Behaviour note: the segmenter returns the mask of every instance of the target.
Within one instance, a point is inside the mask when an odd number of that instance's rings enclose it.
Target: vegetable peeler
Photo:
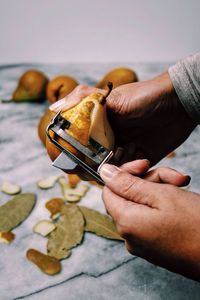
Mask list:
[[[75,168],[80,167],[90,174],[95,180],[104,185],[104,183],[99,174],[100,169],[102,165],[110,160],[113,155],[113,151],[107,149],[92,138],[89,138],[88,145],[86,146],[82,145],[79,141],[68,134],[65,130],[69,128],[71,124],[70,122],[61,116],[61,112],[58,112],[49,124],[46,130],[46,134],[49,139],[62,153],[54,160],[52,164],[53,166],[62,170],[65,172],[72,172]],[[75,155],[68,150],[63,147],[55,138],[50,136],[50,131],[56,134],[55,135],[68,143],[74,147],[78,151],[82,154],[81,156],[88,160],[85,161]]]

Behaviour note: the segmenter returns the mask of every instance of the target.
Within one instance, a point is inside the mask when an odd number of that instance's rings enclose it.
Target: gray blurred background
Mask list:
[[[52,63],[67,62],[110,62],[173,61],[196,52],[200,49],[200,0],[169,0],[165,1],[159,0],[83,0],[75,0],[71,1],[65,0],[0,0],[0,64],[24,62],[48,62]]]

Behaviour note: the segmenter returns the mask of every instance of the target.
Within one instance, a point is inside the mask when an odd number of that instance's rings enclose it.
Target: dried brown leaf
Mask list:
[[[15,227],[17,226],[28,217],[34,206],[36,201],[36,197],[35,194],[31,193],[23,193],[25,194],[20,194],[16,196],[9,201],[4,204],[4,205],[0,206],[0,231],[7,231],[7,232],[11,230]]]
[[[61,210],[61,217],[57,223],[57,228],[49,235],[47,247],[49,255],[57,258],[58,259],[62,259],[68,257],[71,253],[70,249],[81,243],[83,238],[84,230],[84,219],[82,213],[76,205],[64,205]]]
[[[91,232],[103,237],[110,239],[119,240],[123,240],[119,235],[116,230],[116,227],[112,219],[106,215],[102,214],[99,212],[95,210],[86,207],[80,206],[79,207],[85,219],[85,231]]]

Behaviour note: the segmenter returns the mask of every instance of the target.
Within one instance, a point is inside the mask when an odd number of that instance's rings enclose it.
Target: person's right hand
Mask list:
[[[174,89],[168,73],[167,72],[151,80],[123,85],[114,89],[107,98],[107,105],[110,122],[115,134],[116,141],[115,164],[120,165],[128,161],[140,158],[148,158],[152,166],[160,160],[186,140],[197,124],[192,120],[184,109]],[[92,93],[99,92],[105,93],[105,91],[90,87],[84,86],[78,86],[73,92],[51,107],[53,110],[57,111],[61,109],[65,110],[77,104],[84,97]]]
[[[199,249],[200,241],[200,219],[199,215],[200,209],[200,195],[182,189],[177,186],[183,186],[189,183],[190,177],[168,168],[157,168],[146,173],[141,179],[137,176],[142,170],[147,162],[144,160],[138,160],[124,164],[120,168],[113,165],[106,164],[101,167],[100,174],[106,185],[103,190],[103,199],[107,210],[114,220],[116,224],[117,231],[125,240],[126,247],[130,253],[141,257],[155,264],[194,279],[200,281],[200,253]]]

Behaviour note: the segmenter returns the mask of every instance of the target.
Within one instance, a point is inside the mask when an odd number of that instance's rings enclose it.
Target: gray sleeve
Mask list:
[[[183,106],[190,116],[200,124],[200,52],[196,54],[180,61],[175,65],[170,67],[168,71],[174,87],[177,94]]]

